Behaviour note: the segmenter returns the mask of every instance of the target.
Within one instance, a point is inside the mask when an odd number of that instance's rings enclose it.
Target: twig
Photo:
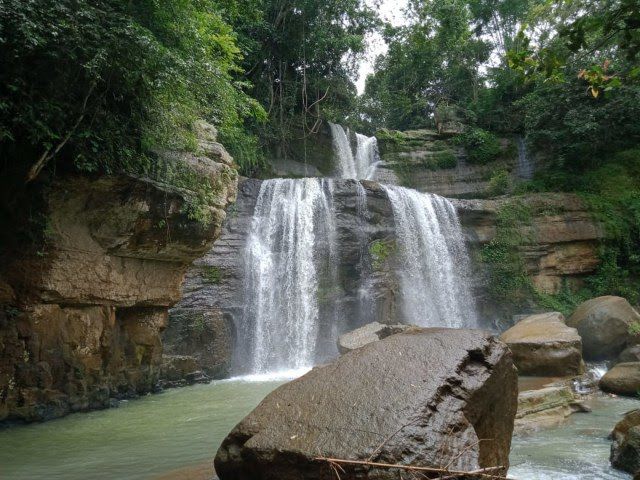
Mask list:
[[[327,462],[331,464],[352,465],[368,466],[372,467],[404,470],[410,472],[425,472],[442,474],[446,474],[453,478],[464,476],[473,475],[493,479],[505,479],[504,475],[497,475],[489,473],[494,471],[505,470],[505,467],[500,466],[483,468],[471,471],[465,471],[449,470],[441,468],[405,465],[383,463],[377,462],[371,462],[364,460],[351,460],[323,457],[317,457],[313,460]]]
[[[84,98],[82,106],[81,114],[75,123],[67,133],[60,143],[56,147],[52,153],[48,147],[38,160],[32,166],[29,171],[25,180],[25,184],[34,180],[39,174],[44,167],[51,159],[55,157],[58,153],[68,141],[80,124],[84,118],[86,113],[86,108],[88,100],[97,84],[93,83]]]

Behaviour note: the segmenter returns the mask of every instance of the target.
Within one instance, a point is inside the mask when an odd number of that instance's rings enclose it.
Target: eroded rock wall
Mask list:
[[[366,194],[366,210],[358,209],[359,193],[363,192],[355,180],[333,180],[333,192],[337,237],[337,254],[339,281],[329,292],[320,291],[320,321],[326,331],[333,325],[339,334],[374,321],[386,324],[402,322],[398,302],[398,279],[394,271],[398,254],[392,208],[384,189],[376,182],[364,181],[360,182]],[[168,351],[177,355],[196,355],[199,360],[199,368],[216,377],[225,377],[232,367],[236,330],[241,323],[244,302],[243,289],[245,263],[244,248],[261,180],[246,180],[240,184],[238,201],[225,222],[220,239],[204,257],[196,261],[188,273],[184,285],[184,297],[171,311],[171,320],[165,335]],[[577,197],[563,194],[545,195],[536,194],[517,198],[532,207],[531,222],[523,227],[523,235],[530,241],[521,248],[527,259],[527,269],[537,287],[554,294],[565,281],[579,283],[585,275],[592,273],[598,265],[597,246],[604,235]],[[474,260],[474,291],[481,314],[481,327],[492,327],[498,314],[487,291],[486,266],[479,262],[478,250],[496,236],[499,209],[513,199],[504,198],[492,200],[454,200]],[[323,302],[340,312],[338,325],[330,315],[323,315]],[[320,335],[328,342],[328,346],[319,346],[319,350],[331,350],[336,336]],[[377,258],[378,249],[371,247],[384,244],[384,257]],[[363,288],[371,302],[367,306],[362,303]],[[363,274],[367,279],[367,285],[362,283]]]
[[[207,252],[220,232],[227,205],[236,198],[237,174],[231,158],[213,138],[205,138],[201,144],[202,156],[190,155],[180,160],[215,182],[215,197],[209,203],[211,221],[206,226],[189,218],[187,204],[190,192],[146,179],[122,176],[91,178],[65,175],[52,183],[45,194],[47,226],[45,243],[39,251],[19,248],[3,255],[0,291],[0,420],[45,420],[76,411],[108,407],[112,399],[146,393],[156,389],[162,357],[161,333],[167,325],[167,308],[179,300],[184,273],[192,261]]]

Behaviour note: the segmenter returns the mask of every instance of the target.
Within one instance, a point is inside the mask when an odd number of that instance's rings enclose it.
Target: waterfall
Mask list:
[[[356,133],[356,150],[354,155],[349,137],[350,133],[348,129],[346,130],[340,125],[329,123],[332,134],[334,153],[337,160],[338,168],[338,177],[345,179],[372,179],[379,163],[378,157],[377,138]]]
[[[433,194],[425,194],[401,187],[383,186],[391,203],[393,212],[400,260],[398,271],[401,291],[400,304],[405,322],[423,326],[462,327],[473,327],[477,325],[476,310],[470,287],[470,263],[463,236],[455,208],[447,199]]]
[[[520,135],[517,139],[518,153],[518,157],[516,169],[516,173],[519,178],[526,180],[532,180],[535,168],[533,161],[529,158],[525,141]]]
[[[245,250],[245,281],[244,290],[245,306],[242,323],[242,333],[245,344],[249,346],[247,354],[251,373],[264,373],[272,371],[309,367],[314,364],[320,331],[318,298],[323,266],[329,265],[331,282],[335,280],[331,271],[335,264],[335,228],[333,206],[332,184],[330,180],[309,178],[300,180],[275,179],[262,182]]]

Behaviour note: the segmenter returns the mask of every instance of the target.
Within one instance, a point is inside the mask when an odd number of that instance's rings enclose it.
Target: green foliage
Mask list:
[[[481,87],[478,71],[481,64],[489,58],[490,48],[486,41],[474,35],[472,31],[472,19],[466,2],[462,0],[436,0],[427,2],[412,2],[408,26],[395,28],[388,25],[383,34],[390,46],[387,55],[378,57],[375,64],[375,74],[367,79],[365,93],[361,106],[362,114],[376,126],[405,130],[415,128],[434,127],[433,116],[438,113],[449,119],[449,113],[455,112],[456,120],[467,121],[468,105],[473,101]]]
[[[326,119],[348,124],[356,103],[356,91],[352,81],[357,69],[356,60],[364,54],[365,37],[377,24],[377,13],[362,0],[331,0],[319,2],[315,0],[244,0],[234,23],[240,44],[245,46],[244,66],[247,73],[246,78],[253,86],[251,93],[269,115],[266,124],[254,124],[253,129],[259,134],[262,145],[272,151],[279,157],[294,157],[300,153],[296,141],[302,138],[314,141],[319,119]],[[252,18],[245,14],[250,11],[261,12]]]
[[[259,117],[262,109],[242,91],[245,85],[234,81],[242,57],[232,27],[222,17],[223,6],[212,0],[181,0],[173,2],[104,0],[90,2],[79,0],[6,0],[0,9],[0,49],[2,101],[0,105],[0,134],[3,156],[19,163],[13,169],[24,172],[40,158],[65,170],[76,169],[86,172],[126,172],[138,170],[140,162],[149,160],[143,154],[155,148],[194,149],[195,138],[191,128],[196,119],[203,118],[217,125],[223,135],[241,127],[245,118]]]
[[[527,274],[523,257],[518,249],[529,240],[528,228],[532,219],[532,213],[531,208],[522,202],[516,200],[504,205],[497,213],[496,235],[490,242],[483,247],[480,253],[480,257],[487,267],[489,272],[489,281],[488,290],[498,305],[524,306],[533,298],[533,286],[530,278]]]
[[[380,270],[384,268],[389,257],[395,252],[396,248],[395,243],[389,241],[377,239],[372,242],[369,246],[369,253],[371,256],[372,261],[372,265],[375,270]]]
[[[202,271],[203,277],[207,283],[216,284],[216,285],[221,283],[223,279],[223,273],[220,267],[207,265],[202,267]]]
[[[631,335],[636,335],[640,334],[640,322],[635,322],[630,325],[629,324],[628,330]],[[640,396],[640,392],[639,390],[638,396]]]
[[[617,65],[610,69],[611,63],[608,59],[603,61],[592,60],[580,69],[573,69],[588,85],[588,90],[593,97],[620,87],[624,84],[638,83],[640,79],[640,68],[635,62],[640,52],[640,8],[635,0],[580,0],[572,2],[549,2],[543,9],[539,9],[532,25],[528,25],[532,35],[537,34],[536,28],[541,24],[553,31],[542,37],[545,41],[541,46],[539,41],[535,47],[531,46],[531,40],[525,33],[526,28],[519,32],[516,43],[508,53],[507,57],[511,68],[518,72],[526,79],[536,78],[546,80],[561,81],[566,78],[566,67],[571,65],[573,58],[592,54],[598,51],[625,61],[624,67]]]
[[[576,291],[570,288],[565,280],[561,286],[560,291],[556,294],[547,294],[542,292],[536,291],[534,297],[538,305],[546,310],[557,311],[561,312],[565,317],[569,317],[575,310],[579,304],[594,297],[588,289],[583,289]]]
[[[492,133],[479,128],[470,128],[462,134],[456,137],[456,141],[466,149],[469,163],[484,165],[496,159],[501,151],[499,142],[496,136]]]
[[[508,170],[501,169],[494,172],[490,178],[486,193],[490,196],[497,196],[506,194],[510,188],[511,180]]]
[[[434,170],[454,168],[457,166],[457,157],[453,151],[449,150],[445,150],[440,152],[435,152],[431,155],[426,157],[423,161],[423,165],[430,170]]]

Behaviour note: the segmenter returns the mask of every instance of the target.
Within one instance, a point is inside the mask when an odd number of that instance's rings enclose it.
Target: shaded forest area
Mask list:
[[[296,141],[312,139],[322,120],[336,121],[371,134],[382,129],[434,128],[437,121],[459,122],[466,129],[460,140],[474,162],[492,162],[497,137],[522,136],[543,165],[533,180],[513,188],[509,193],[576,191],[582,195],[609,232],[600,273],[588,282],[589,293],[617,293],[638,301],[640,264],[640,3],[636,0],[580,0],[557,2],[538,0],[410,0],[404,26],[394,28],[378,18],[376,4],[357,0],[190,0],[158,1],[6,0],[0,4],[0,144],[3,224],[8,225],[27,204],[34,224],[42,230],[47,226],[39,216],[34,184],[45,185],[54,176],[76,171],[87,175],[121,173],[144,175],[155,169],[159,149],[195,149],[194,121],[201,118],[216,126],[221,140],[235,158],[242,175],[268,176],[268,151],[286,157]],[[388,53],[376,59],[374,74],[367,78],[365,92],[359,96],[354,84],[358,63],[364,57],[369,33],[380,32],[389,46]],[[510,280],[502,293],[512,294],[523,287],[517,267],[495,273]],[[565,292],[563,303],[577,303],[580,292]],[[498,244],[493,250],[496,265],[504,264]]]

